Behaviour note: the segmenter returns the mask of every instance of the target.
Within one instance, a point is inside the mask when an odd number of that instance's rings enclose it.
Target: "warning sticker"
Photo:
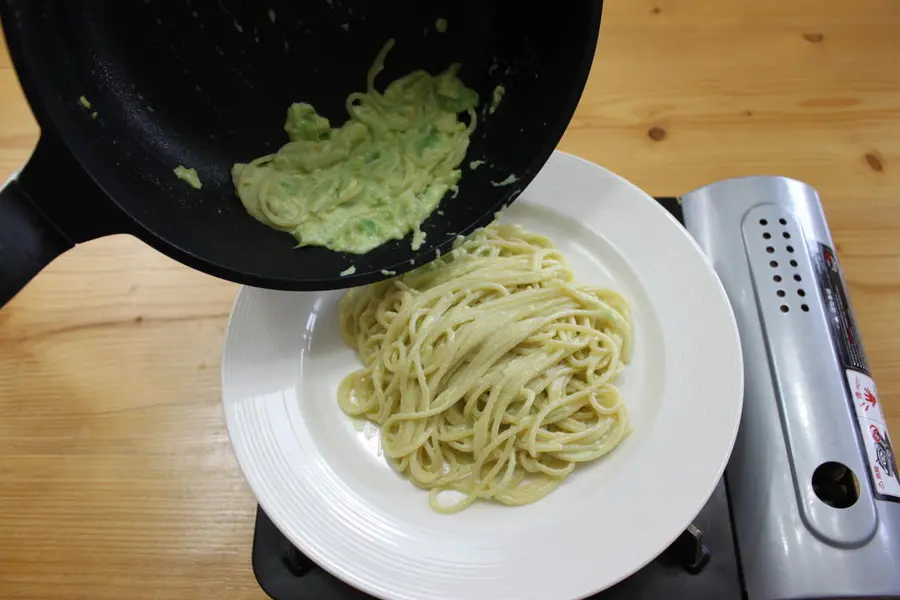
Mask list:
[[[826,311],[826,315],[838,355],[843,365],[868,373],[869,369],[858,331],[842,281],[842,277],[836,256],[833,250],[823,244],[817,244],[818,252],[814,247],[812,253]]]
[[[844,286],[841,272],[835,252],[826,245],[814,242],[810,248],[834,348],[838,359],[846,375],[851,402],[854,406],[857,424],[869,466],[874,493],[877,498],[900,502],[900,480],[895,457],[873,379],[869,375],[869,369],[859,332]]]
[[[866,374],[852,369],[846,369],[846,375],[851,396],[855,409],[862,440],[866,448],[866,452],[876,493],[894,500],[900,500],[900,477],[898,473],[896,460],[875,385],[874,380]]]

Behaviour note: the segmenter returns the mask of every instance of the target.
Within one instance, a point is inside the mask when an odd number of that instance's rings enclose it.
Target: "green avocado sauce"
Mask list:
[[[198,190],[202,188],[202,184],[196,170],[192,168],[188,168],[181,165],[178,165],[173,171],[176,177],[189,184],[193,188]]]
[[[402,239],[412,231],[414,251],[426,240],[420,224],[436,209],[447,190],[455,190],[461,176],[460,164],[464,160],[476,121],[475,109],[480,98],[458,78],[459,65],[454,64],[436,76],[419,69],[388,84],[383,93],[375,89],[374,82],[394,41],[389,39],[369,71],[366,92],[350,94],[345,105],[350,117],[341,127],[334,127],[308,103],[295,103],[289,107],[284,128],[290,141],[275,153],[232,166],[232,179],[239,197],[249,214],[267,225],[293,235],[300,246],[322,246],[336,251],[363,254],[390,240]],[[460,113],[468,113],[468,123],[459,120]]]

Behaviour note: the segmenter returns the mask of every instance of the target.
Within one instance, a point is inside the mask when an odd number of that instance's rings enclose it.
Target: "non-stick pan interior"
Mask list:
[[[22,81],[42,125],[51,124],[109,196],[143,226],[140,235],[161,249],[189,255],[191,263],[219,275],[257,285],[295,289],[342,287],[380,278],[383,268],[400,272],[434,257],[435,250],[490,219],[496,209],[512,200],[539,169],[560,138],[580,95],[592,56],[600,17],[600,2],[547,3],[401,0],[386,2],[336,0],[249,2],[234,0],[134,1],[21,3],[21,17],[9,43],[20,44],[27,74]],[[364,90],[366,72],[383,44],[392,36],[397,41],[377,82],[382,85],[419,67],[436,73],[453,62],[460,62],[463,82],[477,90],[486,109],[495,85],[502,84],[507,91],[495,114],[483,113],[467,155],[458,197],[445,197],[439,210],[425,223],[426,243],[417,253],[410,250],[410,238],[387,244],[364,256],[337,253],[319,248],[295,249],[292,236],[275,231],[249,218],[233,191],[229,166],[275,150],[287,140],[282,128],[287,108],[291,102],[308,101],[336,125],[347,119],[343,103],[350,92]],[[204,185],[197,192],[172,174],[176,164],[196,168]],[[342,279],[337,275],[353,263],[357,275]],[[487,163],[473,172],[467,162],[478,159]],[[495,186],[512,175],[519,179],[511,185]],[[437,19],[446,19],[446,32],[438,32]],[[90,110],[78,100],[83,95],[90,103]]]

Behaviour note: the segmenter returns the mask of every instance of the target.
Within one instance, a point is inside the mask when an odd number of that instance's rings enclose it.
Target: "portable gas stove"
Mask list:
[[[741,336],[745,371],[745,395],[741,426],[726,474],[692,525],[663,555],[625,581],[593,597],[597,600],[659,598],[781,600],[820,598],[900,598],[900,478],[875,385],[872,380],[818,194],[805,183],[778,177],[753,177],[718,182],[680,197],[657,199],[687,228],[714,266],[732,303]],[[253,569],[261,586],[274,600],[342,600],[370,598],[319,569],[280,534],[262,511],[258,510],[252,557]]]

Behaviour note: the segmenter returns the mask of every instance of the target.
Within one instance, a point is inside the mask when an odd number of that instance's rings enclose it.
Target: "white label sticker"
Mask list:
[[[868,460],[876,490],[879,494],[900,499],[900,476],[897,471],[897,465],[874,380],[865,374],[849,368],[846,373],[852,400],[854,404],[858,423],[867,454]]]

